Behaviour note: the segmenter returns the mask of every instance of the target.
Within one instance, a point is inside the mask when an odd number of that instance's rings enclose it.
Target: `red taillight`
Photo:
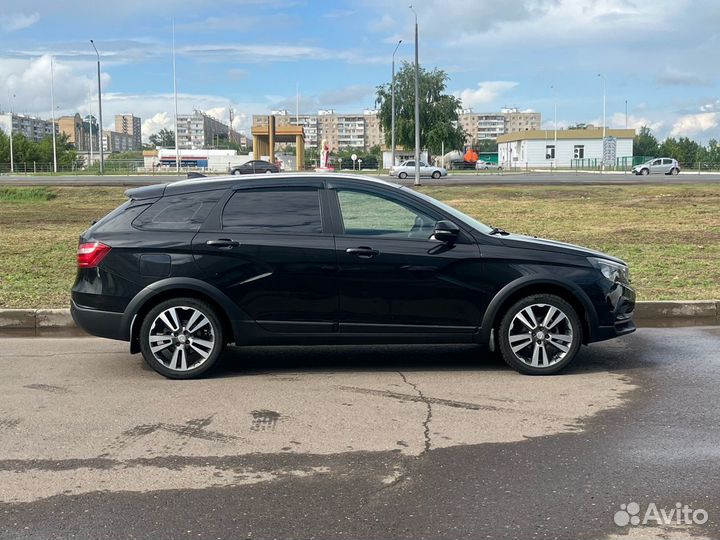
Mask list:
[[[92,268],[97,266],[111,249],[111,247],[99,242],[91,242],[89,243],[80,243],[77,250],[77,259],[78,267],[83,268]]]

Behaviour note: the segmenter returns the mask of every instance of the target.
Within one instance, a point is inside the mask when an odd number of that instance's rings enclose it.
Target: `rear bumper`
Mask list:
[[[73,319],[77,326],[94,336],[124,341],[129,341],[130,337],[122,332],[122,325],[123,313],[119,312],[110,312],[79,306],[72,300],[70,310]]]

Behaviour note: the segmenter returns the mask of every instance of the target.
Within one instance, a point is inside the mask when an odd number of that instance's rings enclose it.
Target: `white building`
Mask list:
[[[23,135],[27,138],[35,142],[39,142],[47,136],[52,136],[53,124],[57,135],[59,127],[51,121],[16,113],[0,113],[0,130],[9,135],[12,129],[12,135]]]
[[[234,150],[228,149],[179,149],[181,168],[189,168],[200,169],[215,172],[227,172],[230,167],[242,164],[252,159],[252,154],[240,155]],[[143,151],[145,169],[150,170],[176,167],[176,150],[172,148],[162,148],[155,150]]]
[[[603,157],[602,128],[587,129],[557,130],[557,146],[555,142],[555,134],[553,130],[538,130],[510,133],[497,137],[499,164],[506,168],[517,167],[549,168],[554,167],[566,168],[575,167],[595,167],[601,164]],[[606,136],[612,141],[609,146],[615,145],[614,154],[609,156],[613,163],[623,164],[626,157],[628,162],[633,154],[633,141],[635,134],[634,129],[606,129]]]

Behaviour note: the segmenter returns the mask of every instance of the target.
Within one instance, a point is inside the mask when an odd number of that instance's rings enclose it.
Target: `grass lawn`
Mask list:
[[[628,261],[640,299],[720,299],[720,185],[695,184],[664,186],[517,186],[495,187],[476,186],[422,187],[422,191],[447,203],[482,221],[511,231],[575,243],[610,253]],[[67,307],[75,270],[75,252],[79,235],[93,220],[103,216],[124,200],[124,187],[43,187],[39,188],[0,188],[0,308]]]

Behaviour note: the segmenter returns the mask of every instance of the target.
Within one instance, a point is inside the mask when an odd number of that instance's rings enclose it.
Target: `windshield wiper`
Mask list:
[[[492,235],[498,234],[501,235],[510,235],[510,233],[501,228],[496,227],[492,227],[490,232],[487,234]]]

